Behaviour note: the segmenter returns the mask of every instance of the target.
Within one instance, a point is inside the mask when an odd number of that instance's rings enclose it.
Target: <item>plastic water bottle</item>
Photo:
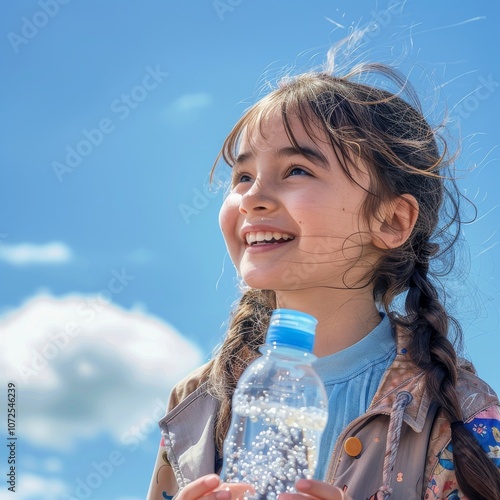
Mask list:
[[[277,309],[272,314],[265,344],[260,349],[262,356],[251,363],[240,377],[233,396],[231,425],[224,444],[222,479],[227,482],[249,483],[255,490],[255,494],[246,494],[248,499],[276,499],[282,492],[296,492],[294,487],[296,479],[313,477],[317,463],[321,436],[327,422],[327,399],[323,383],[310,365],[315,358],[312,352],[317,321],[313,316],[297,311],[286,309]]]

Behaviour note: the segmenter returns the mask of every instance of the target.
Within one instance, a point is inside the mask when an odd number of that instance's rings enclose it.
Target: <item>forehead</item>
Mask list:
[[[275,111],[267,115],[259,115],[254,119],[249,121],[244,127],[241,133],[239,143],[239,152],[244,152],[248,150],[268,151],[273,149],[296,145],[295,143],[318,147],[322,146],[325,147],[329,141],[325,132],[320,129],[319,125],[312,123],[310,119],[304,120],[299,118],[295,115],[287,115],[285,118],[279,111]]]

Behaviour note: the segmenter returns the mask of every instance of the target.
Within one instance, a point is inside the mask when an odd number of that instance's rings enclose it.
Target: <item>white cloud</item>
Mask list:
[[[55,241],[45,244],[35,244],[27,243],[13,244],[9,245],[4,243],[0,245],[0,260],[11,264],[21,266],[35,264],[63,264],[69,262],[72,258],[72,253],[70,248],[64,243]]]
[[[59,497],[68,491],[68,487],[66,483],[56,478],[44,478],[34,474],[28,473],[19,474],[16,486],[16,492],[13,494],[5,489],[5,484],[0,492],[0,500],[11,500],[15,497],[16,500],[53,500]]]
[[[184,94],[172,102],[166,109],[166,115],[167,119],[176,121],[176,123],[189,121],[198,116],[199,111],[212,105],[213,99],[209,93],[205,92],[200,92],[198,93]]]
[[[153,258],[152,252],[144,248],[138,248],[124,257],[133,264],[140,265],[149,263]]]
[[[186,94],[181,96],[177,99],[171,104],[172,107],[180,112],[188,111],[194,109],[209,107],[212,103],[212,99],[211,95],[205,92],[199,92],[201,93]]]
[[[63,469],[63,463],[59,458],[55,457],[50,457],[50,456],[41,460],[41,467],[49,473],[55,474],[61,472]]]
[[[41,459],[32,455],[23,453],[19,458],[18,462],[19,464],[20,470],[26,471],[26,470],[39,472],[40,473],[44,473],[55,474],[60,472],[64,469],[64,465],[60,458],[56,457],[55,455],[49,455]]]
[[[40,295],[33,298],[19,308],[0,317],[0,363],[9,380],[16,382],[18,388],[19,426],[20,437],[34,444],[53,450],[70,449],[81,440],[103,432],[112,436],[117,443],[123,440],[123,435],[139,424],[145,434],[156,431],[153,425],[165,409],[169,392],[173,384],[202,362],[200,351],[166,323],[139,310],[130,311],[90,296],[73,295],[58,299],[49,295]]]

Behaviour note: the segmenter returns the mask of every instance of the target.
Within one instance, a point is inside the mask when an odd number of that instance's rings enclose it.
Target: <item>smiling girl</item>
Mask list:
[[[220,225],[232,260],[246,287],[232,315],[227,336],[217,356],[174,388],[167,415],[160,421],[163,436],[148,499],[236,498],[242,492],[242,485],[220,485],[221,450],[231,417],[231,397],[241,372],[259,354],[272,310],[278,307],[301,310],[318,318],[315,348],[315,367],[324,382],[329,396],[329,420],[323,436],[315,479],[298,481],[296,494],[284,494],[279,498],[356,499],[394,498],[399,499],[500,499],[500,405],[492,389],[477,377],[471,364],[459,358],[449,338],[453,331],[459,339],[461,330],[445,309],[431,274],[431,263],[451,249],[460,231],[459,194],[450,174],[445,145],[425,120],[412,90],[395,71],[379,65],[363,65],[342,78],[325,73],[307,73],[286,80],[246,112],[224,142],[220,155],[232,168],[232,185],[220,211]],[[369,72],[379,72],[400,89],[396,94],[359,81]]]

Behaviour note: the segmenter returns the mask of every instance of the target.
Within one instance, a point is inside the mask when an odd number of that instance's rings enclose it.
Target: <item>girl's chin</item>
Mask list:
[[[243,274],[242,278],[245,284],[254,289],[271,290],[292,290],[296,288],[300,283],[296,283],[295,281],[283,279],[283,277],[272,277],[268,275],[263,275],[261,274],[257,275],[252,273],[247,275]]]
[[[276,290],[276,283],[271,280],[267,279],[251,278],[247,278],[243,277],[244,283],[249,287],[253,289],[268,290]]]
[[[296,290],[304,285],[304,271],[301,275],[301,268],[296,266],[290,265],[284,262],[275,262],[268,265],[256,265],[253,263],[242,262],[239,268],[239,273],[243,280],[249,287],[257,289],[278,290]]]

